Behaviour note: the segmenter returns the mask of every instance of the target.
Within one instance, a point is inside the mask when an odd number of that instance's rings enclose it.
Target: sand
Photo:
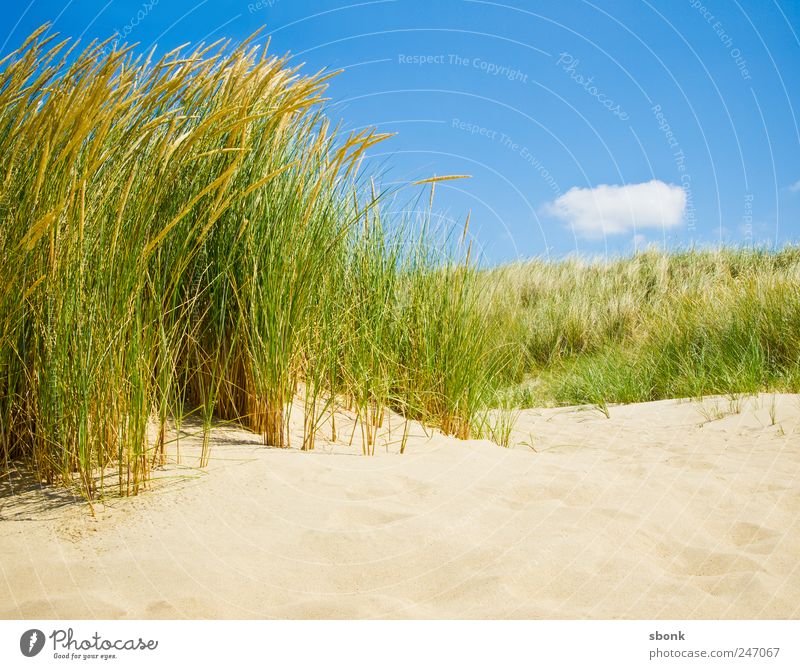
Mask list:
[[[406,453],[398,454],[401,425],[396,415],[383,431],[374,457],[362,457],[358,436],[353,446],[318,443],[315,452],[263,448],[257,436],[229,427],[215,428],[209,468],[197,470],[197,447],[183,440],[181,464],[170,463],[146,493],[96,506],[96,517],[61,491],[26,486],[23,479],[4,480],[0,486],[0,618],[798,618],[800,601],[800,395],[763,395],[742,400],[672,401],[610,407],[610,418],[587,407],[521,411],[508,450],[487,441],[459,441],[412,425]],[[353,422],[342,413],[336,422],[347,441]]]

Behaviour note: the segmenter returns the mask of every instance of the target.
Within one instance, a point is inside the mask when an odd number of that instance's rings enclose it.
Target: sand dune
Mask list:
[[[97,506],[95,518],[61,491],[26,488],[22,479],[2,482],[0,505],[0,618],[31,618],[797,618],[800,607],[800,395],[763,395],[745,400],[667,401],[610,408],[610,419],[595,410],[577,408],[522,411],[509,450],[485,441],[459,441],[413,427],[405,454],[397,454],[402,427],[397,416],[385,426],[375,457],[362,457],[357,435],[352,446],[319,444],[315,452],[262,448],[256,435],[230,428],[216,428],[210,467],[196,470],[197,447],[184,440],[181,464],[170,463],[145,494]],[[342,414],[337,421],[340,434],[349,437],[353,422]]]

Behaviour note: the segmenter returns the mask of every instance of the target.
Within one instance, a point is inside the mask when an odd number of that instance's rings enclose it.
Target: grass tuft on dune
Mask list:
[[[327,75],[304,76],[285,59],[269,55],[251,39],[235,47],[226,42],[168,53],[157,61],[110,43],[93,43],[78,53],[75,41],[58,39],[45,25],[0,64],[0,453],[5,468],[18,457],[28,462],[43,481],[78,486],[90,500],[113,471],[121,495],[136,494],[165,456],[167,435],[191,413],[201,416],[205,435],[201,463],[208,462],[209,434],[213,419],[235,420],[260,434],[268,446],[288,446],[288,407],[301,384],[306,398],[306,431],[302,446],[311,450],[322,415],[338,403],[354,408],[367,435],[380,423],[386,406],[465,438],[503,363],[483,325],[485,307],[476,299],[477,269],[461,246],[450,253],[436,252],[426,232],[412,234],[412,225],[381,223],[381,195],[363,186],[358,167],[365,151],[385,137],[371,130],[343,135],[322,114]]]

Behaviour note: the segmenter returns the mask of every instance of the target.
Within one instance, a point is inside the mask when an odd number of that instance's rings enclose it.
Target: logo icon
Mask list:
[[[27,657],[31,657],[35,656],[43,649],[45,642],[45,637],[42,631],[34,628],[23,633],[20,639],[20,649],[23,655]]]

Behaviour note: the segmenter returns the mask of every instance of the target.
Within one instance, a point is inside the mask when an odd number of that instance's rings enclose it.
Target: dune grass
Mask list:
[[[155,60],[109,43],[91,44],[82,51],[41,28],[0,64],[0,453],[5,469],[15,458],[25,460],[43,481],[77,486],[91,500],[112,475],[121,495],[136,494],[164,457],[168,431],[195,412],[205,427],[201,465],[208,461],[212,420],[234,420],[262,435],[266,445],[287,447],[287,406],[301,388],[306,399],[306,432],[302,446],[311,450],[322,414],[339,404],[353,408],[369,436],[388,407],[465,438],[502,368],[502,356],[484,327],[485,307],[476,297],[478,271],[463,247],[438,253],[429,235],[399,221],[381,221],[381,196],[358,175],[364,151],[385,137],[371,130],[343,135],[322,115],[326,73],[306,77],[250,40],[236,47],[224,43],[173,52]]]
[[[263,436],[267,446],[289,447],[288,411],[299,396],[304,408],[302,449],[312,450],[324,424],[327,438],[345,441],[353,435],[337,435],[335,416],[341,406],[355,412],[364,455],[373,453],[378,430],[388,409],[461,438],[488,437],[508,447],[516,409],[532,405],[591,403],[608,412],[608,403],[765,390],[800,391],[800,250],[729,249],[667,253],[649,251],[611,261],[530,261],[484,270],[475,262],[465,229],[433,233],[430,223],[436,179],[430,181],[430,203],[408,219],[387,218],[382,195],[360,169],[366,150],[386,137],[371,130],[343,135],[324,115],[325,72],[306,77],[250,40],[236,47],[224,42],[166,54],[157,60],[105,42],[81,50],[41,29],[0,63],[0,456],[4,470],[20,459],[43,481],[77,487],[88,500],[107,490],[109,477],[120,495],[136,494],[166,457],[167,443],[190,414],[202,419],[202,466],[210,456],[210,432],[214,420],[235,421]]]
[[[592,262],[574,259],[555,262],[535,261],[498,268],[483,278],[492,285],[503,285],[502,316],[518,324],[512,339],[521,363],[519,384],[508,390],[516,406],[592,403],[602,407],[612,402],[628,402],[769,390],[800,391],[800,249],[790,246],[780,250],[729,248],[666,253],[653,250],[614,260]]]

